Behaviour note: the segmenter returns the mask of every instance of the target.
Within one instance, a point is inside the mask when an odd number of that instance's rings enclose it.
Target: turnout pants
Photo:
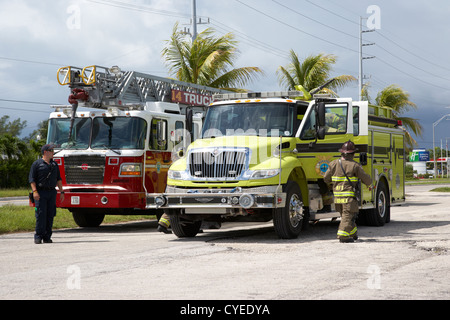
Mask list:
[[[357,236],[357,227],[355,222],[357,214],[359,210],[358,203],[355,198],[346,198],[342,201],[338,201],[342,203],[335,203],[336,210],[340,213],[341,219],[337,234],[337,238],[342,239],[353,238]]]
[[[161,217],[159,221],[158,220],[158,224],[164,227],[169,228],[170,226],[170,218],[165,212]]]
[[[52,234],[53,220],[56,213],[56,197],[57,193],[56,189],[54,190],[38,190],[40,196],[39,200],[35,202],[35,211],[36,223],[35,234],[34,238],[37,240],[50,240]]]

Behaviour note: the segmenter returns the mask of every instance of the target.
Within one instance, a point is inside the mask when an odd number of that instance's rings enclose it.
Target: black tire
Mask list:
[[[298,237],[304,224],[305,212],[303,206],[303,202],[301,192],[299,186],[294,181],[288,181],[284,188],[286,195],[286,202],[285,207],[274,210],[273,217],[273,222],[275,231],[279,238],[286,239],[294,239]]]
[[[388,189],[385,184],[386,183],[381,182],[377,188],[375,202],[376,206],[373,210],[368,210],[366,217],[367,225],[372,226],[382,226],[386,223],[388,218],[390,215],[390,198]]]
[[[183,218],[180,212],[175,213],[174,210],[169,210],[170,222],[172,230],[175,235],[180,238],[187,237],[195,237],[200,230],[202,224],[202,220],[193,221]]]
[[[83,227],[98,227],[103,222],[105,215],[105,214],[98,213],[94,213],[86,210],[81,211],[75,210],[77,211],[72,211],[72,215],[75,222],[78,226]]]

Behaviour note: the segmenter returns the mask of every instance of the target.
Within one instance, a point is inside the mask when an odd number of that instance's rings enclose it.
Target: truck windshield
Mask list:
[[[144,149],[147,130],[147,123],[144,119],[135,117],[98,117],[94,118],[75,118],[72,134],[71,141],[69,141],[70,119],[49,119],[48,143],[56,144],[57,147],[65,149],[86,149],[90,146],[93,149]]]
[[[69,133],[71,120],[68,118],[64,118],[62,119],[50,119],[48,133],[47,142],[54,144],[57,148],[61,148],[65,149],[69,148],[74,149],[88,149],[89,143],[90,133],[92,125],[92,118],[74,118],[74,124],[72,130],[72,134],[71,141],[69,141]]]
[[[213,106],[209,108],[206,115],[202,133],[203,138],[222,136],[248,135],[255,136],[293,136],[293,130],[295,105],[283,103],[257,103],[222,105]]]

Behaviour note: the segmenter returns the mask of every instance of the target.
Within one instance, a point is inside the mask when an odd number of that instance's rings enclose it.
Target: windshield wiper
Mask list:
[[[114,152],[119,155],[121,155],[121,152],[119,150],[115,150],[112,148],[104,144],[105,145],[100,146],[103,147]]]

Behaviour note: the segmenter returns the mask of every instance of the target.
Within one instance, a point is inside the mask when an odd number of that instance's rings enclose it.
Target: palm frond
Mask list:
[[[171,39],[166,41],[167,45],[162,51],[165,62],[171,74],[175,76],[178,80],[220,88],[231,88],[234,86],[243,86],[247,83],[263,73],[258,67],[248,67],[233,69],[238,56],[237,43],[233,34],[229,33],[219,37],[215,36],[215,32],[211,27],[198,34],[196,38],[192,43],[186,39],[178,29],[178,24],[175,24],[172,34]]]

